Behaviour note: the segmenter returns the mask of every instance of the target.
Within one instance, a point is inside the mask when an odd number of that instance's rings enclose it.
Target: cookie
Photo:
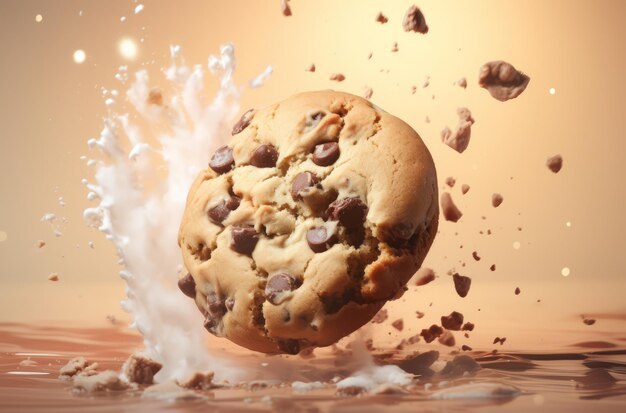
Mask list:
[[[252,350],[268,353],[297,353],[307,347],[328,346],[368,322],[386,302],[394,297],[420,266],[435,236],[438,223],[438,202],[436,171],[430,154],[418,134],[406,123],[357,96],[328,90],[302,93],[267,108],[246,112],[232,130],[233,137],[229,144],[215,151],[206,170],[201,173],[190,188],[178,238],[187,274],[178,281],[182,292],[193,298],[205,318],[204,326],[212,333]]]

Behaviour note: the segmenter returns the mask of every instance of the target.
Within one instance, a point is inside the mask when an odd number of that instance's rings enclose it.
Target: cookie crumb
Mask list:
[[[500,101],[506,101],[518,97],[526,88],[530,80],[528,76],[517,70],[514,66],[507,62],[503,61],[493,61],[485,63],[480,69],[479,74],[479,83],[480,87],[487,89],[492,97]]]
[[[370,100],[373,94],[373,89],[369,87],[367,87],[364,91],[363,96],[364,98]]]
[[[440,133],[442,142],[458,152],[463,153],[467,148],[469,144],[471,136],[471,127],[475,122],[468,108],[462,107],[457,109],[457,113],[459,120],[456,131],[454,133],[446,126]]]
[[[594,325],[596,322],[596,320],[595,319],[591,319],[585,318],[583,316],[583,323],[590,326],[590,325]]]
[[[341,82],[345,80],[345,76],[343,74],[339,73],[334,73],[330,76],[330,80],[333,81]]]
[[[109,314],[105,317],[108,322],[114,325],[118,324],[117,323],[117,320],[115,316],[116,315]]]
[[[454,178],[450,176],[446,178],[445,183],[451,188],[453,188],[456,182],[455,178]]]
[[[36,247],[39,249],[40,249],[46,246],[46,242],[42,240],[38,240],[36,243]]]
[[[59,373],[59,378],[63,379],[67,379],[72,377],[80,373],[89,375],[90,374],[95,374],[95,370],[97,369],[98,365],[97,363],[90,363],[83,357],[79,356],[69,360],[67,364],[60,368]]]
[[[148,385],[153,383],[154,375],[160,371],[162,367],[162,364],[153,360],[146,356],[140,353],[131,354],[122,367],[122,370],[129,382]]]
[[[54,282],[55,282],[59,281],[59,277],[57,273],[52,273],[48,276],[48,280]]]
[[[463,298],[466,297],[470,289],[471,283],[471,278],[469,277],[463,276],[457,273],[453,274],[453,278],[455,289],[458,295]]]
[[[562,159],[561,155],[556,155],[547,159],[546,164],[549,169],[554,173],[556,174],[557,173],[561,170],[562,166]]]
[[[495,344],[500,343],[498,344],[503,345],[506,340],[506,337],[501,337],[503,338],[497,337],[496,337],[493,342],[493,344]]]
[[[423,88],[427,88],[430,84],[430,76],[426,76],[426,77],[422,85]]]
[[[416,93],[417,88],[418,87],[414,85],[412,86],[411,87],[411,93],[414,94]]]
[[[314,72],[316,71],[316,67],[313,63],[304,70],[310,72]]]
[[[292,16],[292,12],[288,3],[290,1],[288,0],[281,0],[280,5],[282,14],[287,17]]]
[[[475,261],[480,261],[481,259],[482,258],[478,255],[477,251],[473,251],[472,253],[472,257],[473,257]]]
[[[464,215],[462,213],[454,203],[451,196],[449,192],[443,192],[440,199],[441,207],[442,212],[444,217],[447,221],[456,222]]]
[[[184,379],[178,382],[178,386],[188,389],[203,390],[207,390],[211,389],[215,387],[212,381],[214,377],[214,372],[210,371],[206,371],[204,372],[195,372],[188,376]]]
[[[402,24],[404,31],[408,32],[412,31],[418,33],[424,34],[428,33],[429,28],[426,23],[425,18],[422,12],[416,5],[411,5],[406,12]]]
[[[369,61],[372,57],[373,55],[373,52],[370,52],[368,55],[368,59]]]
[[[384,24],[388,22],[388,18],[381,12],[378,12],[377,16],[376,17],[375,21],[379,23]]]
[[[475,325],[474,324],[470,322],[466,322],[462,327],[462,330],[465,331],[473,331],[475,327]]]
[[[392,44],[391,52],[397,52],[399,51],[398,44],[397,42],[394,42],[393,46]]]
[[[451,347],[455,345],[456,343],[453,333],[449,331],[445,331],[438,339],[439,343],[446,346]]]
[[[493,264],[490,266],[490,270],[493,271],[497,270],[496,269],[496,265],[494,264]]]
[[[418,277],[415,283],[416,286],[422,286],[426,285],[435,280],[436,276],[435,277],[435,273],[432,269],[425,267],[421,267],[416,274]]]
[[[442,335],[444,331],[440,326],[433,324],[427,329],[423,329],[420,334],[424,339],[426,343],[429,343],[433,341]]]
[[[516,287],[515,292],[514,290],[515,295],[519,295],[521,292],[520,288],[518,287]]]
[[[502,195],[498,193],[494,193],[493,195],[492,193],[492,206],[495,208],[499,207],[502,203],[503,201],[503,197]]]
[[[445,316],[441,316],[441,324],[445,329],[457,331],[461,329],[463,325],[464,318],[463,314],[456,311],[452,311],[449,315]]]
[[[419,319],[423,318],[425,315],[425,313],[420,311],[417,311],[416,309],[416,317]]]
[[[460,87],[464,89],[466,89],[467,85],[467,81],[465,77],[463,77],[458,80],[457,80],[456,84]]]
[[[462,184],[461,189],[462,194],[464,195],[470,190],[470,186],[467,184]]]
[[[388,311],[385,309],[381,309],[376,313],[371,322],[376,324],[380,324],[387,320],[388,318]]]
[[[74,376],[72,385],[74,390],[90,393],[110,391],[120,391],[128,389],[130,385],[122,380],[116,372],[111,370],[108,370],[89,376],[81,374]]]
[[[404,326],[403,319],[397,319],[391,324],[396,330],[401,331],[403,330]]]
[[[473,350],[472,347],[471,347],[467,345],[462,345],[461,350],[464,351],[471,351]]]

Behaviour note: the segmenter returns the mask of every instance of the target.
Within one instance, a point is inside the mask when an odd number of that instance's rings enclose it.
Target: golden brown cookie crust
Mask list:
[[[438,202],[436,171],[430,154],[419,136],[410,126],[358,96],[328,90],[302,93],[262,110],[247,112],[236,126],[230,144],[234,165],[219,165],[219,173],[209,167],[199,175],[190,189],[178,239],[185,266],[195,281],[197,306],[208,317],[205,325],[209,331],[250,349],[270,353],[296,353],[305,347],[330,345],[369,321],[380,308],[401,289],[420,266],[435,236],[438,220]],[[258,239],[250,254],[238,252],[245,250],[244,242],[233,250],[234,229],[245,225]],[[265,291],[269,279],[278,274],[288,274],[292,290],[282,290],[268,299]],[[307,240],[308,230],[321,227],[336,235],[328,243],[310,246]],[[312,186],[294,194],[292,185],[296,177],[305,172],[316,175]],[[366,216],[362,224],[357,218],[361,212]]]

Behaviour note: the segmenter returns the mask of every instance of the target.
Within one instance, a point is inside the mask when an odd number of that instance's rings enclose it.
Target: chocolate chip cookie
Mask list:
[[[368,322],[386,302],[395,296],[420,266],[435,236],[438,222],[437,183],[434,164],[429,152],[419,136],[410,126],[360,97],[330,90],[302,93],[264,109],[247,111],[232,129],[232,141],[211,155],[207,169],[200,174],[190,189],[178,239],[188,274],[179,280],[180,291],[193,298],[205,317],[204,327],[210,332],[258,352],[295,354],[307,347],[328,346]]]

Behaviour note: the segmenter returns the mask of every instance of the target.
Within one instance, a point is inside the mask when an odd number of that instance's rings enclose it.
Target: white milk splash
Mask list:
[[[109,112],[99,139],[89,139],[90,148],[98,148],[104,156],[102,160],[89,162],[96,167],[94,184],[83,180],[89,190],[88,199],[100,201],[99,205],[85,210],[84,217],[88,224],[99,229],[116,247],[123,269],[120,274],[127,284],[125,299],[121,306],[134,317],[131,326],[142,334],[147,354],[163,363],[163,368],[157,377],[159,381],[182,377],[194,370],[214,370],[218,379],[236,380],[244,373],[230,363],[212,356],[207,351],[201,315],[192,302],[177,289],[177,274],[181,269],[181,254],[176,242],[179,223],[183,213],[187,192],[194,178],[208,163],[210,154],[230,136],[227,128],[239,110],[239,91],[233,82],[232,75],[235,67],[234,48],[229,44],[222,46],[219,57],[209,57],[208,70],[220,80],[219,90],[211,102],[206,102],[202,95],[206,71],[199,65],[188,67],[180,56],[180,46],[171,46],[172,65],[164,70],[167,86],[173,90],[169,98],[151,91],[146,70],[139,71],[126,95],[132,114],[116,113],[115,90],[106,102]],[[115,77],[123,83],[126,78],[125,68]]]

